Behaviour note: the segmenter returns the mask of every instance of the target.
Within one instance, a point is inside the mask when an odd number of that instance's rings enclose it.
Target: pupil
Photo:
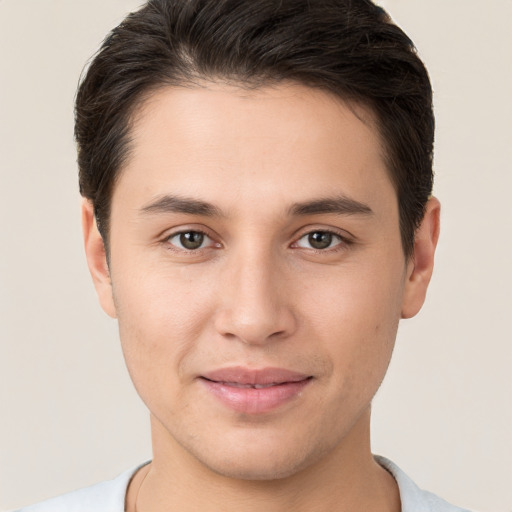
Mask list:
[[[315,232],[308,235],[310,236],[308,238],[311,246],[316,249],[326,249],[331,245],[332,241],[332,234],[327,232]]]
[[[192,250],[200,248],[204,240],[204,234],[197,232],[188,232],[180,234],[180,242],[184,248]]]

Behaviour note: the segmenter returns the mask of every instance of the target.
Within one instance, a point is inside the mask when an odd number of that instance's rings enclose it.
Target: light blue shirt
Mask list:
[[[22,509],[17,512],[124,512],[126,492],[131,478],[142,465],[121,474],[113,480],[107,481],[54,498],[45,501]],[[402,512],[469,512],[468,510],[453,506],[432,493],[422,490],[395,464],[384,457],[376,456],[378,463],[390,472],[398,484],[402,506]]]

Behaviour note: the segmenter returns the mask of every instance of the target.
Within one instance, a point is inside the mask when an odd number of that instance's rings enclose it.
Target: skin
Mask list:
[[[397,198],[384,162],[383,146],[369,110],[344,103],[325,92],[287,83],[249,91],[231,85],[207,83],[197,88],[165,88],[154,93],[138,111],[133,124],[133,151],[116,184],[112,200],[109,267],[89,201],[83,202],[83,225],[88,262],[103,310],[118,320],[123,352],[135,387],[151,413],[154,460],[133,478],[127,497],[127,510],[136,510],[269,511],[399,511],[398,489],[392,477],[370,455],[370,403],[388,368],[400,319],[416,315],[423,303],[431,275],[439,228],[439,202],[432,197],[416,237],[413,257],[405,259],[400,239]],[[208,393],[198,375],[229,366],[286,368],[313,377],[302,392],[274,410],[262,414],[234,411]],[[310,206],[316,201],[341,198],[358,204],[360,211],[318,211]],[[180,243],[182,232],[205,232],[201,248],[187,251]],[[176,198],[206,202],[212,211],[176,211]],[[324,249],[312,248],[310,233],[331,241]],[[174,203],[160,201],[164,196],[173,196]]]

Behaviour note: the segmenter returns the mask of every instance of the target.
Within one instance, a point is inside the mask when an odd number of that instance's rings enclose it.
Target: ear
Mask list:
[[[424,217],[420,225],[415,234],[414,249],[407,265],[407,269],[406,280],[402,304],[401,316],[405,319],[415,316],[419,311],[424,303],[428,286],[432,275],[434,262],[434,256],[439,236],[440,226],[440,203],[435,197],[431,197],[427,203]]]
[[[91,274],[101,307],[111,318],[116,318],[116,312],[113,297],[112,284],[110,278],[110,272],[108,267],[104,243],[97,226],[92,203],[85,198],[82,202],[82,225],[85,249],[89,270]]]

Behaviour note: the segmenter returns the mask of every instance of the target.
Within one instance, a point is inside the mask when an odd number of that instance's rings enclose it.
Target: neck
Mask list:
[[[287,477],[270,480],[249,480],[232,478],[216,473],[204,465],[177,443],[156,419],[152,417],[152,429],[154,460],[134,477],[127,496],[127,511],[132,512],[160,511],[169,510],[215,512],[254,512],[264,510],[268,512],[288,512],[325,511],[354,512],[370,510],[378,512],[400,512],[400,501],[396,483],[390,474],[376,463],[370,451],[369,421],[371,416],[369,409],[361,417],[341,443],[307,467]]]

